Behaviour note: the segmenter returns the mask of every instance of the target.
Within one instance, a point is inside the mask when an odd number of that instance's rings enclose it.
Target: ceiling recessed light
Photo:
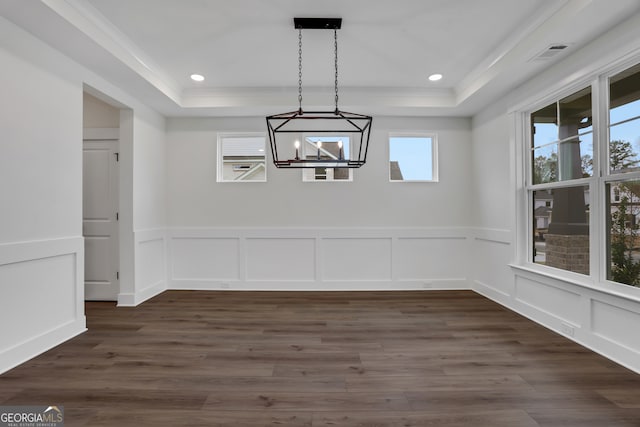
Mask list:
[[[205,77],[202,75],[198,74],[193,74],[189,77],[194,81],[199,82],[201,82],[205,80]]]
[[[443,77],[443,75],[438,73],[437,73],[429,76],[428,79],[433,82],[441,80]]]

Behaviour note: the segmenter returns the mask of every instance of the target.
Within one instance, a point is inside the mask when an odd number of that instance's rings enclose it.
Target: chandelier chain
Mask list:
[[[299,38],[298,49],[298,92],[299,110],[301,113],[302,109],[302,29],[299,29],[299,35],[298,40]]]
[[[337,35],[337,31],[338,30],[334,29],[334,48],[335,70],[335,109],[336,113],[339,111],[338,106],[338,102],[339,98],[338,93],[338,48]]]

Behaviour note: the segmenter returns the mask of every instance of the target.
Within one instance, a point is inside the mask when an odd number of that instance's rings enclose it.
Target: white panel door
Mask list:
[[[117,211],[118,201],[118,161],[117,156],[118,140],[85,140],[83,146],[83,233],[85,241],[85,300],[101,300],[116,301],[119,292],[118,263],[118,215]]]

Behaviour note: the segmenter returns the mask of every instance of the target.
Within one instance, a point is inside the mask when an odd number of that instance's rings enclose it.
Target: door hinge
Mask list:
[[[119,212],[116,212],[116,221],[119,221]]]
[[[114,153],[114,155],[117,163],[118,161],[119,163],[119,153],[118,152]]]
[[[119,280],[119,271],[117,271],[116,274],[116,279]]]

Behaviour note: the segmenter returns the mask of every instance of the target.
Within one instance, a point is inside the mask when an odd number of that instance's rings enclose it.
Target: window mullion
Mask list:
[[[592,196],[590,214],[590,226],[592,230],[590,241],[590,272],[593,279],[599,283],[606,275],[606,255],[607,251],[606,244],[606,207],[604,179],[607,175],[609,167],[607,120],[608,102],[608,88],[605,79],[599,78],[594,81],[592,94],[593,128],[593,171],[594,179],[590,189]]]
[[[531,185],[533,168],[530,148],[532,144],[530,115],[522,113],[511,113],[509,117],[510,133],[514,139],[510,144],[515,152],[513,157],[514,165],[512,172],[512,177],[515,187],[514,204],[512,226],[514,230],[515,263],[523,264],[532,260],[532,222],[529,215],[532,211],[532,192],[527,188]]]
[[[573,187],[577,187],[591,184],[592,177],[588,177],[586,178],[581,178],[569,180],[551,182],[549,183],[530,185],[526,186],[528,190],[537,191],[542,190],[562,188]]]

